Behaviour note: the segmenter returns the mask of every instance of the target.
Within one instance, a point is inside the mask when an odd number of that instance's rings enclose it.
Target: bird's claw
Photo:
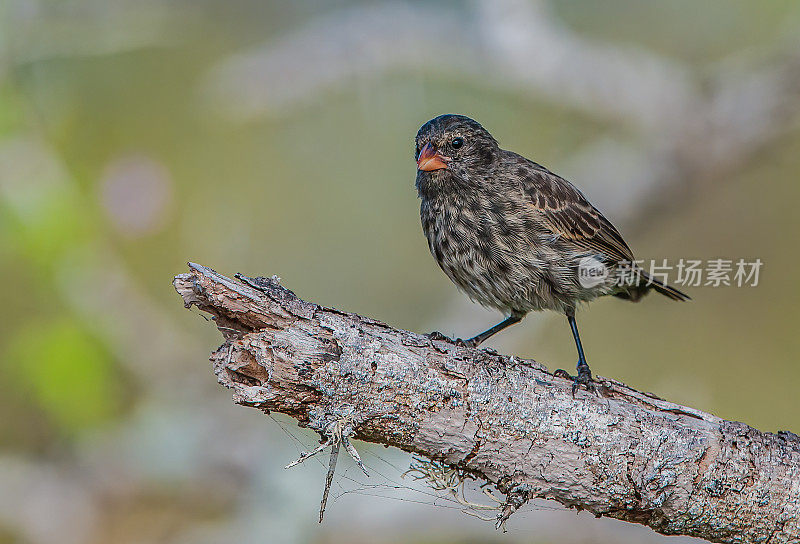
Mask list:
[[[433,331],[426,336],[433,341],[443,341],[451,343],[455,341],[449,337],[438,331]]]
[[[454,339],[447,336],[438,331],[433,331],[427,335],[430,340],[435,341],[442,341],[450,343],[460,347],[466,347],[471,348],[476,346],[477,344],[470,339],[468,340],[464,340],[460,338],[456,338]]]
[[[574,397],[581,385],[585,387],[587,391],[597,394],[599,394],[596,386],[596,382],[593,380],[591,372],[588,365],[584,364],[577,367],[578,372],[576,376],[572,376],[563,369],[559,369],[554,372],[554,376],[571,380],[573,382],[572,387],[572,396]]]

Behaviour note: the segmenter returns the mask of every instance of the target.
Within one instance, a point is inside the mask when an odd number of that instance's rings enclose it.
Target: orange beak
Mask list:
[[[447,168],[446,162],[449,158],[439,153],[430,143],[426,143],[420,152],[417,162],[418,170],[425,171],[432,171]]]

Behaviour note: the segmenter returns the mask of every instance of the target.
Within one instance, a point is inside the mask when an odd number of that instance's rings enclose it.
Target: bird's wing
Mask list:
[[[569,182],[535,163],[529,162],[529,174],[522,179],[522,189],[529,199],[532,206],[539,212],[545,227],[562,240],[570,242],[578,249],[596,252],[606,256],[611,262],[633,261],[633,253],[618,231],[608,219],[588,201],[582,193]]]

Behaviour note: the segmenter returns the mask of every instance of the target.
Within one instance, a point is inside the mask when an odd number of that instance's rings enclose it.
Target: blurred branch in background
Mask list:
[[[349,436],[398,448],[443,462],[455,471],[486,481],[506,496],[495,519],[498,527],[533,497],[551,499],[571,508],[646,525],[666,535],[682,534],[730,544],[787,544],[800,538],[800,437],[786,432],[771,434],[636,391],[616,381],[599,378],[598,392],[571,393],[572,381],[556,378],[538,363],[438,341],[359,316],[305,302],[283,287],[274,277],[233,280],[202,266],[190,263],[190,272],[175,277],[174,285],[188,309],[194,306],[212,315],[226,342],[210,356],[219,382],[232,390],[235,403],[289,415],[323,435],[323,444],[287,468],[328,447],[333,447],[322,510],[341,443],[361,466],[361,460],[348,441]]]
[[[393,2],[345,8],[313,19],[303,28],[253,50],[226,60],[210,74],[206,92],[214,108],[236,119],[246,120],[255,116],[280,114],[335,88],[349,85],[358,78],[405,70],[439,76],[475,78],[490,86],[545,95],[551,100],[567,103],[595,114],[614,116],[653,129],[675,122],[677,113],[690,109],[696,93],[688,69],[675,62],[638,49],[618,47],[581,38],[556,21],[544,2],[501,1],[471,2],[472,9]]]
[[[313,19],[306,26],[248,52],[239,53],[221,63],[209,75],[202,95],[205,104],[233,119],[243,121],[259,117],[285,115],[288,110],[313,101],[333,89],[351,85],[354,80],[395,71],[479,80],[485,85],[545,97],[549,100],[630,125],[643,136],[645,153],[635,171],[619,172],[604,163],[584,164],[601,189],[612,186],[636,186],[640,205],[648,203],[657,193],[677,187],[685,190],[688,180],[718,178],[744,162],[770,140],[797,126],[800,90],[800,43],[791,32],[774,48],[745,61],[739,59],[722,62],[708,75],[676,61],[639,48],[624,47],[584,38],[557,21],[545,0],[474,0],[471,10],[395,2],[345,8]],[[636,207],[625,201],[621,206],[609,200],[604,208],[618,216]]]

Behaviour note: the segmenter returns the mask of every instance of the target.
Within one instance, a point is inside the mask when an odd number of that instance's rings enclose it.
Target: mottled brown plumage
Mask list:
[[[612,295],[635,301],[652,289],[676,300],[687,300],[686,295],[649,277],[643,270],[630,266],[634,255],[619,232],[572,184],[538,164],[515,153],[501,149],[495,139],[476,121],[461,115],[442,115],[422,125],[416,137],[416,156],[418,167],[416,185],[421,201],[421,220],[431,253],[447,276],[472,299],[510,315],[505,321],[465,342],[473,347],[500,330],[517,322],[530,311],[553,310],[566,314],[572,327],[579,353],[577,384],[590,382],[591,376],[582,351],[574,318],[577,307],[600,296]],[[607,277],[590,282],[579,273],[588,262],[607,272]],[[639,274],[639,279],[627,284],[620,281],[620,275],[632,270]]]

